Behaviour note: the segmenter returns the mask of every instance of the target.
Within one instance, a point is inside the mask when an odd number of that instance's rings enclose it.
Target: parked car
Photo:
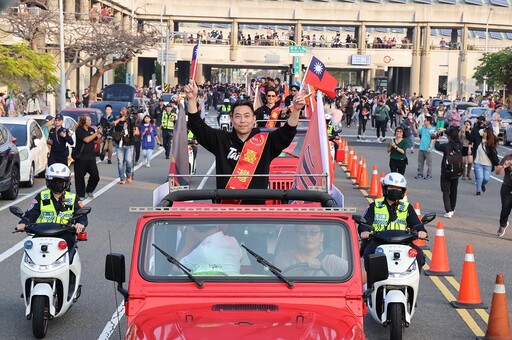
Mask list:
[[[78,124],[76,120],[69,116],[63,116],[63,127],[68,130],[72,133],[73,145],[73,146],[68,144],[68,155],[71,155],[72,149],[76,142],[76,138],[75,133]],[[45,121],[45,117],[43,116],[33,116],[33,117],[41,127],[44,125]],[[71,159],[69,156],[68,165],[71,164]]]
[[[2,199],[13,200],[17,198],[18,196],[20,181],[20,157],[18,149],[16,146],[16,139],[4,125],[0,124],[0,191]]]
[[[86,113],[87,115],[88,113],[91,118],[92,126],[98,126],[101,118],[103,114],[101,110],[93,108],[66,108],[68,109],[61,110],[59,113],[64,116],[67,116],[72,118],[77,122],[79,122],[79,119],[81,115]]]
[[[20,159],[20,180],[23,185],[30,187],[34,186],[34,179],[36,175],[44,175],[47,165],[47,160],[48,150],[46,140],[38,123],[32,117],[27,116],[23,117],[4,117],[0,118],[0,123],[6,127],[16,139],[16,144],[19,151]]]
[[[466,110],[467,109],[470,107],[478,107],[478,105],[476,103],[472,102],[453,102],[456,106],[457,109],[462,117],[463,117]]]
[[[495,109],[491,109],[483,107],[468,107],[462,116],[464,121],[465,120],[470,120],[472,125],[473,124],[474,124],[478,117],[483,115],[484,116],[486,120],[490,120]]]
[[[430,114],[433,114],[438,107],[440,103],[443,103],[446,108],[449,109],[453,101],[439,98],[433,98],[430,104],[429,109]]]
[[[512,111],[510,111],[503,109],[504,110],[500,110],[500,115],[502,119],[502,123],[500,129],[500,134],[505,145],[510,145],[512,141]]]

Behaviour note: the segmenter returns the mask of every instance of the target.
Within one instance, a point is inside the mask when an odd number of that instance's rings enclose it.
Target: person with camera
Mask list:
[[[114,126],[113,131],[113,140],[117,156],[118,170],[118,174],[120,179],[119,184],[131,183],[133,179],[133,163],[135,135],[139,135],[139,131],[135,121],[129,116],[128,111],[126,107],[122,107],[120,111],[120,117],[113,122]]]
[[[501,207],[499,222],[499,227],[497,233],[497,237],[503,237],[509,224],[508,219],[510,215],[512,208],[512,154],[509,154],[503,157],[499,165],[497,166],[495,171],[496,175],[500,175],[503,171],[504,173],[503,181],[500,189]]]
[[[84,114],[79,118],[78,126],[75,132],[76,136],[76,145],[73,150],[72,155],[75,163],[74,167],[76,192],[78,196],[81,200],[85,199],[86,194],[90,198],[94,198],[93,193],[97,186],[100,180],[99,173],[96,161],[96,155],[94,149],[95,143],[102,143],[102,126],[98,127],[96,130],[91,127],[92,123],[91,118],[88,114]],[[89,174],[89,179],[86,186],[85,179],[86,174]]]
[[[499,163],[499,159],[497,153],[497,146],[499,142],[498,138],[494,133],[491,124],[485,122],[485,117],[479,116],[472,131],[471,132],[466,132],[466,138],[473,143],[475,183],[476,191],[476,196],[481,196],[482,192],[486,193],[486,185],[490,178],[490,174]]]
[[[74,143],[71,132],[62,126],[63,122],[63,117],[61,114],[57,114],[55,118],[55,126],[50,129],[48,137],[47,144],[51,146],[50,153],[49,151],[48,166],[57,163],[68,164],[68,149],[67,144],[73,145]]]
[[[109,103],[105,107],[105,115],[101,117],[100,122],[100,126],[102,126],[103,132],[103,144],[100,155],[100,160],[103,161],[105,157],[105,154],[107,154],[107,158],[108,164],[112,164],[112,156],[114,149],[113,140],[112,142],[113,127],[114,127],[113,123],[116,118],[112,113],[112,107]]]
[[[463,146],[459,139],[459,134],[456,127],[446,130],[446,134],[448,139],[448,143],[441,143],[437,140],[434,145],[435,149],[443,153],[443,157],[441,165],[441,172],[440,183],[443,196],[443,200],[445,211],[444,218],[452,218],[455,209],[457,198],[457,191],[459,179],[464,170],[462,159],[462,152]]]

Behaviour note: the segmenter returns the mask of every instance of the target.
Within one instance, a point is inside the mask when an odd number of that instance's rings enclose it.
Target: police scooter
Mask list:
[[[232,130],[232,126],[231,121],[229,114],[230,113],[222,113],[219,118],[219,125],[221,130],[230,131]]]
[[[31,239],[25,241],[23,254],[20,267],[21,286],[23,291],[21,296],[24,300],[26,307],[25,313],[28,320],[32,320],[33,335],[38,339],[44,338],[47,332],[49,320],[63,315],[81,295],[81,287],[80,283],[81,273],[81,264],[77,248],[69,249],[66,241],[61,237],[68,233],[77,234],[73,224],[77,218],[86,215],[91,211],[91,207],[85,207],[78,210],[75,215],[69,219],[69,223],[65,225],[58,223],[40,223],[28,224],[25,228],[26,233],[32,235]],[[23,212],[19,207],[11,206],[10,212],[23,219]],[[77,235],[77,241],[87,241],[87,234],[83,232]]]
[[[420,269],[416,259],[417,251],[408,245],[414,240],[418,238],[416,234],[400,230],[386,230],[371,235],[370,239],[381,243],[370,257],[381,257],[382,261],[379,265],[370,266],[373,259],[368,259],[368,281],[365,293],[368,309],[373,319],[385,327],[390,326],[390,340],[401,340],[404,328],[409,326],[416,307],[420,276]],[[423,225],[428,223],[435,219],[436,213],[428,213],[420,220]],[[383,267],[387,267],[387,275],[376,280],[374,271],[381,271]],[[368,226],[362,216],[353,215],[353,218],[357,224]],[[376,270],[376,266],[381,267]]]

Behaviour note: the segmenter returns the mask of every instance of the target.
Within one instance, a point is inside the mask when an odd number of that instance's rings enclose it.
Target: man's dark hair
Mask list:
[[[266,91],[265,93],[266,95],[270,92],[274,92],[277,96],[277,90],[273,87],[269,87]]]
[[[448,138],[453,141],[458,141],[459,139],[459,132],[457,128],[449,128],[446,132]]]
[[[107,104],[105,107],[105,109],[110,107],[112,109],[113,108],[111,104]]]
[[[238,99],[232,106],[232,110],[231,108],[230,115],[232,116],[234,112],[236,107],[242,106],[246,106],[250,107],[250,110],[254,115],[253,102],[247,99]]]
[[[431,124],[432,122],[432,117],[431,116],[427,116],[426,118],[425,116],[425,120],[430,122]]]

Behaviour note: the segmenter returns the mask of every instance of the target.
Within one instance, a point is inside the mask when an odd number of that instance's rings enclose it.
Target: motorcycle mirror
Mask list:
[[[365,256],[365,261],[367,261],[367,269],[368,267],[367,276],[367,283],[368,287],[373,287],[373,283],[380,281],[385,280],[389,277],[389,273],[386,255],[382,253],[378,253],[376,254],[371,254],[366,258]]]
[[[23,212],[19,207],[15,206],[10,206],[9,209],[12,214],[21,218],[23,214]]]
[[[353,220],[358,224],[366,224],[366,221],[363,216],[359,215],[352,215]]]
[[[76,213],[74,217],[79,217],[84,216],[90,213],[91,209],[91,207],[81,207]]]
[[[426,213],[422,218],[421,220],[423,224],[426,224],[432,221],[436,218],[436,213],[430,212],[431,213]]]

